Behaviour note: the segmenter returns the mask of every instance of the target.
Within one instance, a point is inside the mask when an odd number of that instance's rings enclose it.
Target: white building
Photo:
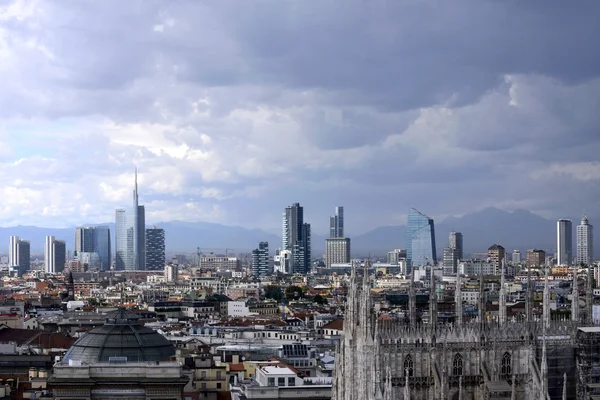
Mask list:
[[[164,277],[166,282],[174,282],[178,281],[178,266],[173,264],[168,264],[170,265],[165,266],[164,273]]]
[[[351,252],[350,243],[350,238],[338,237],[331,237],[325,239],[326,243],[325,260],[325,264],[328,269],[332,264],[341,263],[346,263],[350,262],[350,256]]]
[[[480,260],[467,260],[459,263],[459,274],[464,275],[470,276],[477,275],[493,275],[495,272],[495,267],[494,263]]]
[[[58,272],[62,272],[65,266],[66,260],[66,244],[64,241],[58,240],[53,236],[46,236],[45,243],[45,267],[47,273],[55,274]]]
[[[227,304],[227,312],[229,317],[244,317],[252,315],[250,312],[248,307],[244,301],[228,301]]]
[[[576,264],[578,265],[582,264],[587,265],[591,265],[593,262],[593,226],[589,224],[588,218],[584,216],[581,221],[581,224],[577,226],[576,233],[577,247]]]

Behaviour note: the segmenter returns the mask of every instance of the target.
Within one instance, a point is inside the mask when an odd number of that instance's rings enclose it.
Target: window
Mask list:
[[[201,371],[201,378],[203,378],[203,379],[207,377],[207,371]]]
[[[459,376],[463,375],[463,360],[461,355],[460,354],[456,354],[453,361],[453,375],[455,376]]]
[[[202,382],[201,385],[201,389],[205,390],[207,387],[207,386],[206,382]]]
[[[288,386],[295,386],[295,378],[293,377],[288,377]]]
[[[407,376],[413,376],[414,368],[414,366],[412,358],[410,355],[407,355],[404,361],[404,370],[406,375],[407,373]]]
[[[216,374],[216,378],[217,380],[221,380],[222,378],[222,371],[217,371]]]
[[[511,356],[508,352],[503,355],[501,363],[501,374],[505,375],[509,375],[512,373]]]
[[[222,388],[222,384],[221,383],[217,383],[216,386],[217,389],[221,389]]]
[[[285,386],[285,378],[283,377],[279,377],[278,380],[278,386]]]
[[[270,387],[274,387],[275,385],[275,378],[268,378],[268,386]]]

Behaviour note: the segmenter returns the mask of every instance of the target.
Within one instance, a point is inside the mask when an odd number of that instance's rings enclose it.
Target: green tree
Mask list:
[[[324,297],[319,294],[317,294],[313,299],[314,302],[318,304],[323,305],[328,304],[327,298]]]

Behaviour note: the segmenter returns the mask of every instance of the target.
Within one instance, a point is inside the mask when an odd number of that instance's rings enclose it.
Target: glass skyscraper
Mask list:
[[[133,203],[131,209],[116,209],[116,270],[145,270],[146,265],[145,252],[145,207],[139,205],[137,178],[137,171],[136,169],[135,180],[135,185],[133,193]]]
[[[573,249],[572,236],[572,221],[568,219],[559,219],[557,222],[557,248],[556,259],[557,265],[562,266],[570,266],[572,262]]]
[[[406,239],[407,257],[407,265],[411,267],[430,264],[435,264],[437,258],[436,249],[434,223],[433,219],[412,208],[408,215]]]
[[[108,226],[91,226],[87,227],[76,227],[74,256],[83,262],[87,262],[90,268],[105,271],[110,269],[111,265],[111,245],[110,230]]]
[[[303,208],[299,203],[295,203],[291,206],[286,207],[283,217],[282,228],[283,250],[289,250],[292,254],[292,272],[297,273],[304,274],[308,273],[311,267],[311,229],[310,224],[304,223],[303,214]]]

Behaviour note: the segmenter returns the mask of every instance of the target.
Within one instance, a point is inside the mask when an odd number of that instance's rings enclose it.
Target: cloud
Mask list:
[[[5,183],[0,201],[1,225],[22,223],[69,224],[112,221],[115,208],[130,204],[134,166],[139,167],[141,192],[150,224],[175,219],[218,222],[277,230],[284,205],[300,201],[317,232],[326,230],[327,217],[335,205],[346,205],[349,232],[360,232],[378,225],[400,223],[408,208],[415,205],[431,216],[457,215],[485,207],[526,208],[549,215],[569,215],[572,207],[591,208],[600,191],[591,184],[597,180],[600,92],[600,55],[595,49],[600,30],[594,20],[600,5],[589,0],[574,8],[554,0],[541,5],[512,1],[372,1],[350,0],[313,3],[301,1],[166,2],[134,1],[79,2],[68,7],[56,2],[14,1],[0,9],[0,71],[4,83],[0,98],[0,176]]]

